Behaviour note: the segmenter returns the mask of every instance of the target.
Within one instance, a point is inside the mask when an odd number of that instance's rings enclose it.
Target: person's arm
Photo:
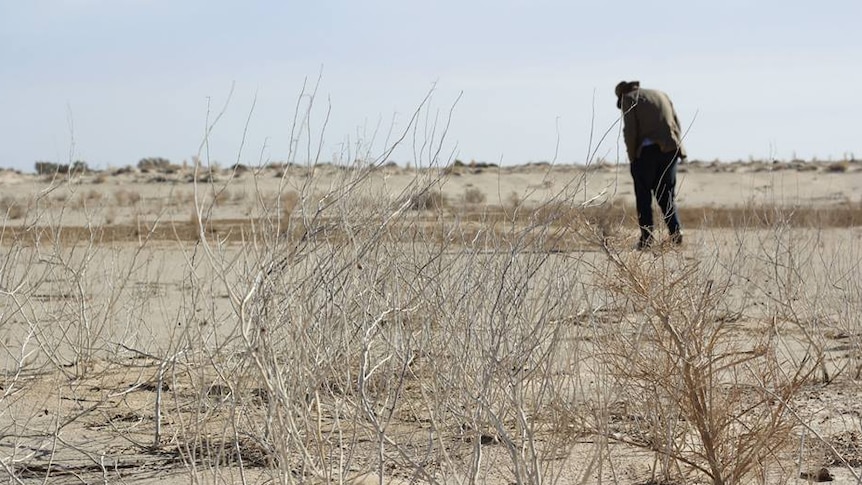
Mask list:
[[[636,161],[638,149],[638,122],[635,102],[629,97],[624,97],[622,103],[624,122],[624,127],[623,131],[629,162],[632,163]]]
[[[679,152],[679,157],[683,162],[687,159],[687,154],[685,151],[683,141],[683,131],[682,126],[679,121],[677,113],[674,107],[672,102],[669,100],[670,105],[673,116],[674,122],[679,132],[679,137],[680,139],[678,148]]]

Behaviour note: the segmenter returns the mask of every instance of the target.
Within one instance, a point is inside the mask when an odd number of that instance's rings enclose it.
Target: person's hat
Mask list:
[[[640,84],[639,81],[622,81],[615,86],[615,92],[617,99],[617,108],[621,108],[621,100],[623,95],[638,89]]]

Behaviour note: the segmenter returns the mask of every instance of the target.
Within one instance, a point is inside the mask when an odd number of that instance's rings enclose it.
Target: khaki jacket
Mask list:
[[[648,139],[657,144],[663,152],[678,151],[679,157],[686,158],[686,153],[683,145],[680,124],[672,103],[667,94],[657,90],[639,88],[622,96],[621,107],[624,114],[624,135],[629,161],[633,162],[638,159],[644,140]]]

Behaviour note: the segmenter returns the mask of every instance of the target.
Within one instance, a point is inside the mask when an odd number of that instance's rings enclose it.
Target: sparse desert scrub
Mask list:
[[[0,323],[4,369],[0,401],[0,466],[12,481],[120,482],[138,478],[207,483],[344,483],[355,479],[383,483],[671,483],[677,481],[728,483],[782,483],[798,477],[802,463],[835,468],[854,464],[851,428],[859,425],[852,397],[859,397],[861,245],[853,225],[858,206],[833,215],[821,208],[769,206],[686,208],[687,246],[632,253],[634,209],[620,198],[593,199],[580,192],[582,177],[567,183],[538,183],[499,207],[482,203],[464,211],[445,204],[443,171],[419,171],[393,194],[370,182],[388,157],[385,151],[377,160],[344,167],[287,164],[276,181],[270,171],[250,171],[240,181],[223,172],[224,182],[194,182],[163,198],[184,205],[175,221],[162,220],[160,211],[105,227],[92,213],[70,224],[75,198],[57,200],[26,217],[40,223],[3,227],[0,266]],[[243,193],[251,218],[224,220],[217,204]],[[433,139],[414,162],[417,166],[446,166]],[[151,213],[150,183],[134,204],[142,215]],[[834,400],[832,414],[822,412],[829,392],[838,385],[847,398]],[[536,203],[529,198],[537,190],[558,190]]]
[[[383,197],[366,185],[371,167],[345,171],[327,193],[311,190],[314,176],[287,180],[282,191],[248,196],[260,217],[236,223],[207,218],[214,206],[209,184],[198,188],[200,200],[185,222],[146,221],[137,227],[47,227],[36,248],[24,244],[34,231],[7,229],[5,241],[21,255],[3,271],[3,321],[8,329],[34,329],[5,348],[11,376],[49,374],[58,381],[51,402],[90,403],[74,412],[63,404],[41,408],[73,417],[61,427],[38,427],[37,438],[19,438],[20,446],[53,446],[64,468],[89,477],[110,472],[111,461],[74,466],[61,453],[97,453],[99,447],[72,438],[82,429],[125,442],[142,464],[183,468],[190,479],[288,483],[345,481],[367,473],[383,481],[560,483],[606,481],[619,472],[613,447],[635,445],[657,452],[656,480],[722,476],[728,482],[776,476],[774,463],[794,456],[787,446],[809,424],[794,397],[810,371],[826,361],[831,385],[853,383],[859,332],[857,268],[859,247],[851,233],[829,247],[828,228],[810,229],[748,217],[737,227],[693,230],[696,239],[680,252],[631,253],[625,236],[633,231],[630,209],[618,202],[586,207],[565,193],[538,207],[521,204],[517,211],[485,206],[471,214],[412,210],[412,196],[435,190],[437,179],[418,177],[404,193]],[[53,479],[65,469],[38,468],[39,458],[15,452],[10,470],[36,470]],[[828,350],[837,335],[852,355],[844,357]],[[17,377],[18,402],[34,399],[35,387],[21,388]],[[706,411],[714,426],[697,429],[695,412]],[[727,463],[728,443],[750,451]],[[296,204],[288,219],[279,205],[285,198]],[[20,436],[24,429],[0,420],[9,435]],[[15,407],[16,423],[37,418]],[[834,433],[814,427],[825,442],[834,442]],[[686,387],[686,373],[705,385]],[[806,450],[821,440],[809,433]],[[673,338],[674,331],[685,337],[681,348]],[[685,362],[705,364],[686,371]],[[709,452],[702,436],[714,440]]]
[[[472,479],[490,472],[483,460],[486,446],[500,446],[512,467],[500,472],[534,484],[559,472],[541,458],[565,449],[565,441],[535,441],[553,425],[533,423],[532,419],[543,412],[543,403],[569,395],[568,380],[551,378],[561,369],[556,362],[542,360],[562,345],[564,319],[554,317],[578,301],[563,283],[536,293],[530,287],[536,274],[553,271],[571,281],[578,274],[563,265],[549,265],[550,254],[520,254],[536,246],[510,247],[516,261],[480,255],[498,243],[493,232],[471,242],[459,241],[454,256],[446,244],[418,239],[405,247],[400,223],[415,221],[408,204],[368,203],[358,191],[323,197],[316,207],[300,208],[303,238],[245,252],[242,265],[249,274],[223,280],[238,312],[238,335],[249,353],[240,365],[243,384],[261,390],[270,400],[262,410],[243,406],[241,412],[264,412],[260,421],[240,416],[239,423],[260,424],[239,427],[239,434],[255,436],[282,481],[299,471],[303,480],[339,480],[349,477],[351,468],[359,467],[382,477],[400,469],[430,482],[458,475],[464,468]],[[328,235],[336,223],[347,237],[333,240]],[[416,446],[428,447],[423,456],[414,453]],[[282,371],[286,362],[295,372]],[[374,446],[358,446],[356,439]]]
[[[2,347],[3,395],[0,400],[0,432],[4,436],[2,447],[2,465],[8,479],[15,482],[33,479],[51,481],[66,473],[41,461],[32,450],[44,450],[55,457],[77,463],[73,457],[86,457],[88,444],[79,433],[68,431],[115,404],[104,392],[95,393],[87,406],[67,406],[66,402],[79,403],[86,390],[81,387],[89,379],[96,379],[116,369],[118,342],[130,343],[130,334],[138,334],[144,311],[140,300],[130,295],[141,269],[148,266],[138,259],[146,247],[143,243],[132,253],[107,249],[99,245],[97,223],[88,236],[71,242],[61,237],[63,225],[34,227],[25,232],[8,232],[2,239],[4,257],[0,266],[0,327],[3,333]],[[49,209],[36,209],[28,217],[35,221],[52,221],[57,219],[45,215]],[[91,466],[74,464],[71,468],[86,472]]]
[[[535,250],[549,235],[548,227],[533,223],[526,227],[510,225],[505,239],[498,231],[481,231],[463,239],[457,220],[443,240],[424,238],[426,219],[414,210],[414,197],[432,191],[435,181],[418,179],[398,197],[369,199],[362,188],[372,168],[360,166],[339,172],[343,178],[327,192],[313,196],[302,181],[294,217],[271,226],[263,217],[259,228],[277,233],[233,252],[222,240],[200,232],[204,259],[190,259],[211,268],[210,292],[225,292],[231,305],[232,335],[215,349],[196,339],[195,381],[206,382],[215,373],[226,398],[220,411],[210,407],[195,416],[197,427],[184,434],[181,452],[190,462],[207,466],[206,474],[217,472],[218,455],[200,456],[215,430],[219,430],[221,446],[233,449],[238,437],[249,437],[262,454],[270,476],[277,482],[342,481],[366,472],[383,481],[398,478],[436,482],[465,479],[473,482],[491,474],[522,483],[542,483],[559,479],[562,470],[549,457],[563,455],[573,442],[548,434],[557,426],[545,420],[545,407],[573,395],[573,360],[554,358],[561,349],[573,349],[565,341],[567,318],[580,305],[575,288],[577,259],[550,262],[558,257]],[[209,208],[199,206],[199,220]],[[188,274],[195,280],[203,267]],[[250,395],[266,396],[256,404]]]

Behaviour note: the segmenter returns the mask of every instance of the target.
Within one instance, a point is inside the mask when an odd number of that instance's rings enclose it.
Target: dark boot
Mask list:
[[[648,249],[654,242],[651,231],[642,228],[640,237],[636,247],[637,250],[640,251]]]

